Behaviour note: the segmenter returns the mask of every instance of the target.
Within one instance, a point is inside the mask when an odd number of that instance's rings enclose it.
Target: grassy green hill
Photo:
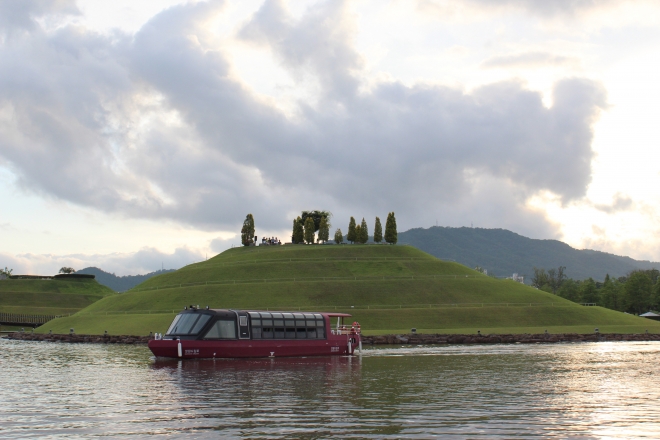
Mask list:
[[[165,331],[175,313],[190,304],[221,308],[280,309],[320,311],[342,311],[351,313],[361,322],[366,333],[408,332],[412,326],[423,332],[494,332],[569,331],[592,332],[595,326],[602,331],[635,332],[647,330],[660,333],[660,323],[596,307],[584,307],[548,293],[508,280],[490,278],[458,263],[442,261],[411,246],[345,245],[312,246],[290,246],[237,248],[228,250],[207,261],[187,266],[177,271],[150,278],[129,292],[104,298],[72,316],[53,321],[42,327],[39,331],[67,332],[72,327],[79,333],[145,334]]]
[[[112,290],[98,283],[92,279],[53,279],[49,280],[35,279],[6,279],[0,281],[0,312],[12,313],[48,315],[57,315],[77,312],[104,297],[114,294]]]

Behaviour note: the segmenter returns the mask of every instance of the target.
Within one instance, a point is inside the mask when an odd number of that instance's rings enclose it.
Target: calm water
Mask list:
[[[109,346],[89,344],[74,345],[1,340],[0,345],[0,438],[34,437],[160,436],[279,438],[428,438],[433,436],[464,438],[560,437],[591,438],[660,438],[660,343],[615,343],[430,347],[369,349],[359,358],[174,361],[155,361],[146,347]]]

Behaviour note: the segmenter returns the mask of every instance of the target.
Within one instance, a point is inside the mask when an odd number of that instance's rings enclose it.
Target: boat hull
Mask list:
[[[151,340],[148,345],[153,354],[158,357],[179,358],[248,358],[271,357],[315,356],[348,355],[353,354],[359,343],[359,336],[355,335],[322,340],[233,340],[223,341],[201,340],[176,340],[172,339],[156,340]],[[349,338],[352,342],[349,350]]]

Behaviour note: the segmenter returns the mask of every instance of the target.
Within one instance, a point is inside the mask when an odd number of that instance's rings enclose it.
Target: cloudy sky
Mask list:
[[[0,6],[0,266],[13,268],[15,273],[53,273],[63,265],[80,268],[92,265],[123,275],[177,267],[209,257],[240,242],[238,233],[247,212],[254,213],[258,235],[289,237],[292,219],[303,209],[331,210],[333,226],[346,230],[350,215],[370,221],[395,210],[400,231],[434,225],[503,228],[534,238],[558,238],[572,245],[660,261],[660,131],[660,5],[657,1],[535,0],[265,1],[143,1],[3,0]]]

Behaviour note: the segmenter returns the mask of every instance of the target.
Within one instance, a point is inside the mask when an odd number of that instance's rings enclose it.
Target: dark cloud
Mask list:
[[[291,217],[302,209],[329,209],[335,213],[334,226],[344,228],[349,215],[370,218],[396,210],[401,228],[433,224],[436,218],[445,224],[471,219],[483,226],[507,227],[529,217],[536,231],[553,231],[553,224],[525,207],[524,201],[538,190],[550,190],[566,201],[582,197],[591,178],[592,124],[605,103],[605,92],[597,82],[576,78],[559,81],[554,88],[554,106],[546,109],[539,94],[516,82],[496,83],[467,93],[448,87],[383,82],[360,92],[361,58],[352,45],[352,20],[342,2],[326,2],[295,20],[278,1],[267,1],[238,34],[247,42],[268,47],[295,79],[313,75],[321,87],[314,103],[300,102],[293,118],[257,98],[231,75],[228,61],[200,26],[222,10],[222,4],[198,3],[172,8],[154,17],[134,36],[118,34],[104,36],[69,26],[49,34],[39,29],[0,47],[0,151],[26,188],[97,209],[143,218],[165,218],[207,229],[239,229],[246,212],[253,212],[259,229],[289,228]]]
[[[517,54],[494,56],[484,61],[481,65],[484,68],[496,68],[519,67],[532,67],[552,65],[559,65],[574,64],[579,61],[575,58],[544,52],[526,52]]]

